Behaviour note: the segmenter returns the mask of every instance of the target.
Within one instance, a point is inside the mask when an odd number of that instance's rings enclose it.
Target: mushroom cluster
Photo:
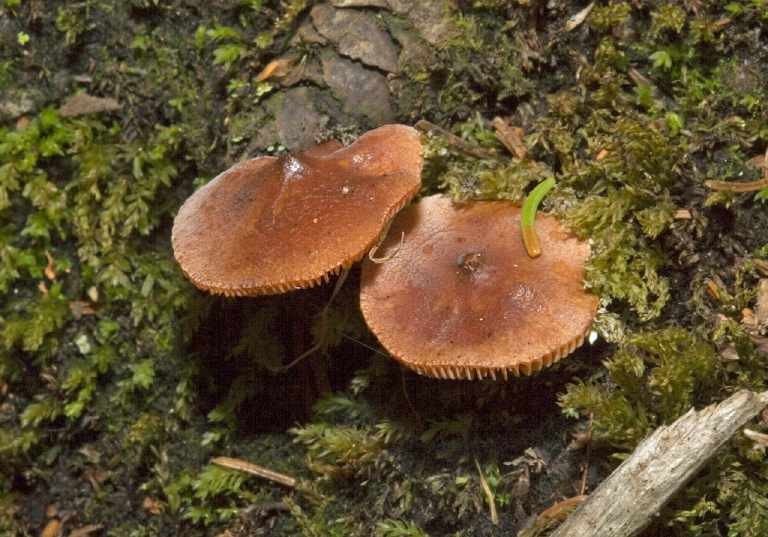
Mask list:
[[[302,153],[292,152],[278,158],[264,156],[233,166],[190,197],[178,212],[172,235],[174,254],[185,275],[199,288],[226,295],[266,295],[314,286],[363,258],[392,220],[391,229],[379,248],[381,259],[364,261],[360,305],[367,324],[394,358],[421,374],[443,378],[477,378],[529,374],[555,362],[582,344],[591,327],[599,299],[584,289],[584,269],[591,249],[550,216],[537,220],[542,254],[534,259],[527,254],[521,239],[520,204],[499,201],[456,204],[443,195],[429,197],[400,211],[419,192],[422,163],[420,137],[413,128],[392,124],[367,133],[349,147],[330,141]]]

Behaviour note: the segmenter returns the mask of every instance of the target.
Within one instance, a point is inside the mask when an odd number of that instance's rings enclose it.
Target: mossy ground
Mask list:
[[[401,11],[367,8],[400,45],[418,41],[423,59],[391,78],[393,119],[410,124],[423,117],[499,154],[488,161],[469,158],[435,137],[427,137],[424,193],[445,189],[459,199],[519,198],[542,177],[541,168],[508,157],[489,129],[493,116],[512,117],[534,158],[554,171],[559,183],[543,204],[594,244],[586,284],[601,297],[597,342],[540,375],[503,382],[448,382],[421,378],[382,354],[357,310],[354,270],[322,326],[314,315],[329,301],[330,287],[259,299],[209,297],[193,289],[174,263],[169,240],[173,217],[187,195],[251,149],[247,134],[267,124],[283,89],[276,83],[252,81],[269,62],[285,53],[313,2],[151,0],[58,2],[4,0],[0,6],[0,415],[0,535],[39,535],[51,517],[62,521],[66,533],[93,524],[98,535],[433,535],[511,535],[534,513],[577,493],[586,454],[566,448],[592,413],[594,440],[587,486],[594,487],[649,431],[688,410],[721,400],[741,388],[766,389],[766,353],[743,322],[745,308],[754,308],[760,274],[753,260],[768,258],[768,190],[737,194],[709,191],[705,180],[750,181],[761,176],[745,162],[764,152],[768,142],[767,3],[763,0],[676,2],[599,2],[582,24],[567,32],[564,25],[589,2],[531,1],[415,2],[413,12],[439,14],[417,22]],[[763,452],[739,435],[670,503],[649,532],[655,535],[768,535],[768,463]],[[370,117],[342,116],[336,94],[305,80],[321,98],[329,117],[323,136],[350,136],[371,127]],[[297,491],[207,463],[218,455],[243,459],[300,479]],[[118,99],[121,110],[69,118],[57,111],[77,91]],[[286,372],[275,371],[311,346],[322,333],[328,347]],[[500,525],[493,525],[475,460],[494,495]],[[443,28],[439,45],[422,38],[425,20]],[[301,44],[302,58],[321,56],[316,44]]]

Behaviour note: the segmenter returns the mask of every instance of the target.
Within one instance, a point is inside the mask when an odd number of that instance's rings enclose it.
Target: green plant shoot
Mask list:
[[[543,198],[555,184],[555,178],[549,177],[534,188],[527,198],[523,206],[521,220],[521,226],[522,236],[526,251],[531,258],[535,258],[541,255],[541,246],[535,228],[535,216],[539,205]]]

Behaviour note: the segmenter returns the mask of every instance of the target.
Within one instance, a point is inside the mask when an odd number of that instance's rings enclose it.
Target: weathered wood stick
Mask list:
[[[721,403],[707,407],[698,412],[692,409],[669,426],[660,427],[637,447],[634,453],[611,474],[552,535],[552,537],[631,537],[636,535],[650,523],[664,504],[752,417],[768,404],[768,391],[760,393],[742,390]]]
[[[291,487],[296,487],[297,482],[294,478],[242,460],[222,456],[211,459],[211,463],[219,466],[242,471],[253,474],[272,481]]]
[[[492,159],[498,159],[498,155],[493,152],[466,141],[446,130],[426,120],[421,120],[413,126],[422,133],[431,133],[444,139],[449,144],[457,149],[477,158],[489,160]]]

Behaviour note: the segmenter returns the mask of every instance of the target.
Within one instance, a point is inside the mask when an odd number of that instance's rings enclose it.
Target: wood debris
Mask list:
[[[242,471],[294,488],[296,485],[296,479],[245,461],[228,457],[218,457],[211,460],[211,463],[228,468]]]
[[[60,117],[73,117],[103,112],[115,111],[121,109],[122,105],[118,103],[115,99],[95,97],[84,93],[80,93],[70,98],[59,110]]]
[[[637,535],[656,517],[658,512],[677,491],[706,464],[719,448],[741,429],[746,422],[759,413],[768,403],[768,391],[759,394],[748,390],[742,390],[721,403],[712,405],[699,411],[692,409],[669,426],[660,427],[637,447],[634,453],[617,468],[552,535],[552,537],[578,536],[583,537],[631,537]]]
[[[466,141],[444,129],[426,120],[420,120],[414,127],[422,133],[430,133],[436,136],[442,137],[448,144],[463,152],[480,159],[496,159],[497,155],[492,151],[487,150],[481,147]]]

